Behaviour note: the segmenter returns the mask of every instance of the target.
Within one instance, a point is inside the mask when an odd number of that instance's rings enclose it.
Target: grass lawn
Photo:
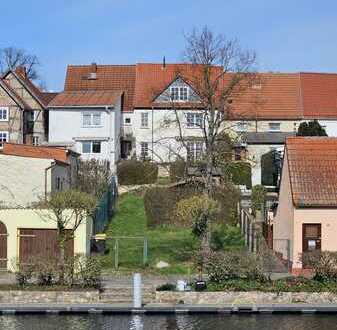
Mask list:
[[[107,246],[109,253],[103,259],[106,270],[114,267],[115,257],[115,241],[112,237],[124,237],[119,240],[118,246],[120,271],[128,271],[143,270],[151,273],[164,274],[188,274],[191,270],[193,272],[191,259],[199,244],[188,229],[177,229],[169,227],[152,229],[147,227],[147,222],[144,209],[143,199],[135,194],[129,193],[121,196],[118,207],[118,211],[116,215],[113,219],[107,231]],[[148,242],[148,267],[143,267],[143,251],[144,237],[146,237]],[[168,262],[170,266],[160,270],[155,267],[156,263],[160,261]],[[125,237],[140,237],[131,239]]]

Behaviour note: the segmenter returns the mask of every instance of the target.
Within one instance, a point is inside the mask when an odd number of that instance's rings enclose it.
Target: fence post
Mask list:
[[[116,238],[115,241],[115,248],[114,246],[115,254],[115,261],[114,259],[115,263],[114,263],[115,265],[115,269],[118,269],[119,263],[118,256],[119,258],[119,245],[118,238]]]
[[[249,243],[249,226],[248,221],[249,223],[249,216],[248,218],[247,214],[245,214],[245,241],[247,246]]]
[[[148,260],[148,242],[147,237],[144,237],[143,250],[143,265],[145,266],[147,264]]]
[[[249,237],[248,241],[249,251],[252,252],[253,252],[253,224],[251,221],[249,224],[249,234],[248,238]]]

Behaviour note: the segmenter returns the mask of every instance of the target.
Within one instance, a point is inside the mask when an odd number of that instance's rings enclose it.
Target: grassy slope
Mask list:
[[[147,228],[147,223],[144,208],[143,199],[133,194],[126,194],[120,197],[118,211],[107,231],[107,236],[111,238],[117,236],[139,236],[148,238],[148,254],[149,266],[146,270],[158,273],[188,273],[191,263],[191,256],[198,244],[191,234],[190,230],[169,228],[161,228],[151,229]],[[143,241],[142,240],[119,239],[119,260],[121,269],[128,270],[142,269]],[[105,258],[105,264],[107,268],[112,268],[114,264],[114,240],[108,238],[107,245],[109,249],[109,254]],[[154,266],[160,260],[170,263],[170,267],[158,271]]]

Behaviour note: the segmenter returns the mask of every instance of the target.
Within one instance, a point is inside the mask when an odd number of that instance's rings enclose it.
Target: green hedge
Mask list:
[[[239,185],[246,185],[247,189],[251,189],[252,185],[251,170],[251,166],[249,163],[245,162],[232,162],[234,163],[229,163],[226,167],[226,172],[234,184]]]
[[[117,169],[118,181],[120,185],[130,185],[145,184],[156,183],[158,176],[158,168],[157,164],[147,161],[141,162],[143,161],[131,160],[126,160],[121,162],[117,165]]]
[[[144,198],[145,213],[146,213],[148,224],[150,226],[156,226],[176,224],[173,220],[177,202],[181,200],[201,193],[202,187],[200,183],[195,183],[191,182],[189,183],[183,184],[173,187],[155,187],[147,189]],[[227,184],[215,193],[215,199],[219,201],[219,211],[216,217],[218,223],[225,224],[234,224],[237,220],[237,203],[240,197],[240,194],[232,184]]]

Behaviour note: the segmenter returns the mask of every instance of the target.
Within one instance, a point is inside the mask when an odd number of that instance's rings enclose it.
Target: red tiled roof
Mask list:
[[[292,137],[286,139],[286,149],[292,195],[294,205],[300,207],[337,207],[337,138],[319,137]]]
[[[300,97],[300,82],[298,74],[272,73],[259,73],[258,78],[261,83],[247,89],[242,93],[236,97],[234,95],[231,106],[231,116],[235,118],[254,119],[302,119],[302,111]]]
[[[84,91],[67,91],[60,93],[49,103],[49,107],[58,107],[67,106],[71,107],[76,106],[110,106],[115,105],[121,95],[121,92],[104,90],[99,91],[89,90]]]
[[[303,99],[304,119],[337,119],[337,74],[311,73],[300,73],[301,81],[301,90]]]
[[[337,74],[303,73],[260,73],[259,76],[262,82],[260,88],[251,88],[233,97],[231,108],[231,117],[238,119],[312,119],[337,118]],[[154,98],[162,92],[179,76],[194,87],[194,78],[202,66],[187,64],[166,64],[164,68],[162,64],[147,64],[142,63],[134,65],[98,65],[94,67],[96,74],[96,79],[88,79],[89,74],[93,72],[93,65],[77,66],[68,66],[65,84],[65,91],[98,90],[125,91],[124,111],[131,111],[135,108],[163,107],[168,105],[153,102]],[[221,67],[214,67],[215,72],[221,72]],[[185,106],[195,106],[195,104],[185,104]]]
[[[37,158],[46,159],[53,159],[60,162],[67,163],[67,158],[68,152],[66,149],[53,147],[47,147],[35,146],[20,144],[8,143],[4,143],[2,151],[2,154],[9,155],[25,157]]]
[[[118,92],[123,91],[124,93],[124,106],[123,111],[133,111],[133,101],[135,86],[135,65],[96,65],[96,79],[88,79],[88,75],[92,72],[92,65],[76,66],[69,65],[67,69],[64,91],[105,90]]]
[[[174,80],[180,77],[194,88],[197,82],[197,78],[201,76],[202,65],[182,64],[166,64],[164,68],[162,64],[136,64],[136,85],[134,101],[134,106],[137,108],[147,108],[153,105],[161,106],[159,103],[153,102],[156,96],[163,92]],[[214,75],[221,73],[222,68],[214,66],[213,69]]]
[[[42,94],[43,98],[43,102],[47,105],[49,105],[49,103],[60,93],[54,92],[43,92]]]

